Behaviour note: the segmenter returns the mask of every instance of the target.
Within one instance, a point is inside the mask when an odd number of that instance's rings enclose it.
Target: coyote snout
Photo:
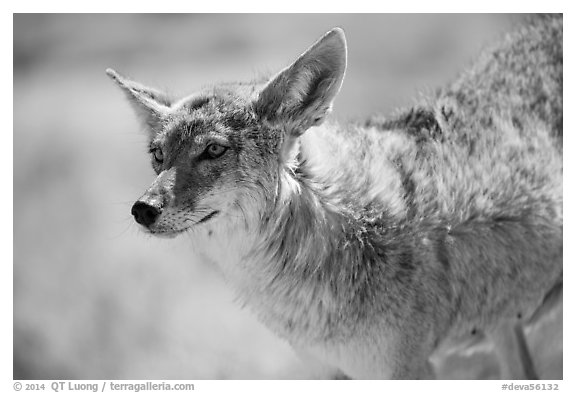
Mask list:
[[[197,252],[220,265],[228,280],[236,286],[240,299],[253,308],[263,322],[290,343],[354,378],[421,378],[429,376],[428,357],[450,339],[482,330],[502,348],[514,341],[521,356],[504,356],[508,378],[535,377],[521,325],[562,287],[562,16],[556,16],[520,30],[479,60],[475,68],[415,107],[387,119],[370,119],[364,123],[340,124],[326,120],[345,75],[347,55],[344,33],[339,29],[331,30],[289,66],[270,79],[217,86],[179,100],[107,71],[127,94],[148,132],[150,159],[158,178],[132,208],[135,220],[153,234],[171,236],[188,230]]]
[[[198,208],[200,198],[190,198],[190,192],[186,194],[188,196],[175,196],[174,190],[179,181],[178,168],[171,168],[170,170],[162,171],[155,180],[148,190],[136,201],[132,207],[131,212],[136,222],[144,227],[147,232],[157,235],[171,236],[185,231],[193,227],[206,222],[215,217],[220,212],[216,209],[202,208]]]
[[[161,216],[165,208],[170,210],[174,197],[172,187],[174,183],[175,171],[165,171],[159,174],[152,184],[140,198],[134,204],[131,210],[133,216],[137,223],[142,225],[150,230],[152,229]]]
[[[170,173],[166,172],[159,175],[150,188],[136,201],[131,210],[131,212],[136,222],[150,229],[155,224],[162,213],[165,206],[169,205],[171,199],[171,191],[165,184],[170,183],[170,178],[174,176]]]

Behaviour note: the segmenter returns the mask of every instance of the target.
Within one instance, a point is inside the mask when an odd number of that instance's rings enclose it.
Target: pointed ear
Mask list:
[[[331,109],[332,103],[342,84],[346,67],[346,45],[344,33],[341,29],[335,28],[327,33],[321,38],[292,64],[270,80],[259,95],[255,103],[256,112],[261,119],[276,124],[282,124],[288,127],[292,135],[298,136],[312,126],[321,124]]]
[[[135,110],[138,116],[148,128],[151,131],[157,131],[159,127],[163,115],[168,112],[171,103],[166,94],[155,89],[147,87],[141,84],[131,80],[121,75],[112,69],[108,68],[106,72],[119,86],[126,94],[128,98]]]

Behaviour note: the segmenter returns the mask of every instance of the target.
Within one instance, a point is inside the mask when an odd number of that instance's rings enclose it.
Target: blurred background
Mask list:
[[[389,113],[397,107],[409,105],[417,95],[447,81],[470,62],[482,47],[513,27],[521,17],[506,15],[323,15],[319,14],[251,15],[56,15],[15,14],[14,25],[14,379],[248,379],[321,378],[326,376],[298,359],[287,344],[272,335],[235,302],[234,296],[212,267],[194,258],[192,249],[185,239],[155,239],[140,232],[130,214],[130,207],[154,178],[146,151],[146,139],[121,91],[103,73],[110,66],[148,85],[163,88],[176,95],[183,95],[213,82],[249,79],[256,74],[276,72],[287,65],[326,31],[337,25],[345,28],[349,49],[349,64],[344,84],[333,111],[339,120],[356,119],[373,113]],[[562,379],[562,315],[561,310],[530,331],[529,339],[539,373],[546,379]],[[435,358],[439,378],[499,378],[499,373],[491,347],[483,346],[474,350]]]

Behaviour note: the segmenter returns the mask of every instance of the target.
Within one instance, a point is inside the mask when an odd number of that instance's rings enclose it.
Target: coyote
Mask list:
[[[413,107],[388,118],[373,117],[361,123],[337,124],[328,116],[345,74],[347,55],[345,36],[340,27],[329,31],[292,63],[270,79],[216,85],[176,101],[160,91],[135,82],[108,68],[107,74],[124,90],[148,132],[150,158],[157,178],[131,209],[135,220],[150,234],[170,237],[186,233],[199,254],[218,265],[241,299],[269,328],[295,348],[353,378],[432,378],[429,356],[441,346],[479,331],[496,342],[507,378],[536,378],[521,326],[561,297],[563,277],[562,94],[562,15],[539,18],[524,25],[482,55],[469,70]]]

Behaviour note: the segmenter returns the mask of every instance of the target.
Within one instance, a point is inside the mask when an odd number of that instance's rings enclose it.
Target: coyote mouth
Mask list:
[[[218,214],[220,212],[218,211],[214,211],[210,213],[197,222],[197,224],[196,225],[204,223],[208,221]]]
[[[146,228],[145,231],[150,234],[161,237],[172,238],[185,232],[186,232],[192,228],[197,225],[202,224],[208,221],[221,212],[217,211],[213,211],[201,219],[196,223],[192,225],[182,229],[171,230],[167,231],[168,230],[157,231]]]

